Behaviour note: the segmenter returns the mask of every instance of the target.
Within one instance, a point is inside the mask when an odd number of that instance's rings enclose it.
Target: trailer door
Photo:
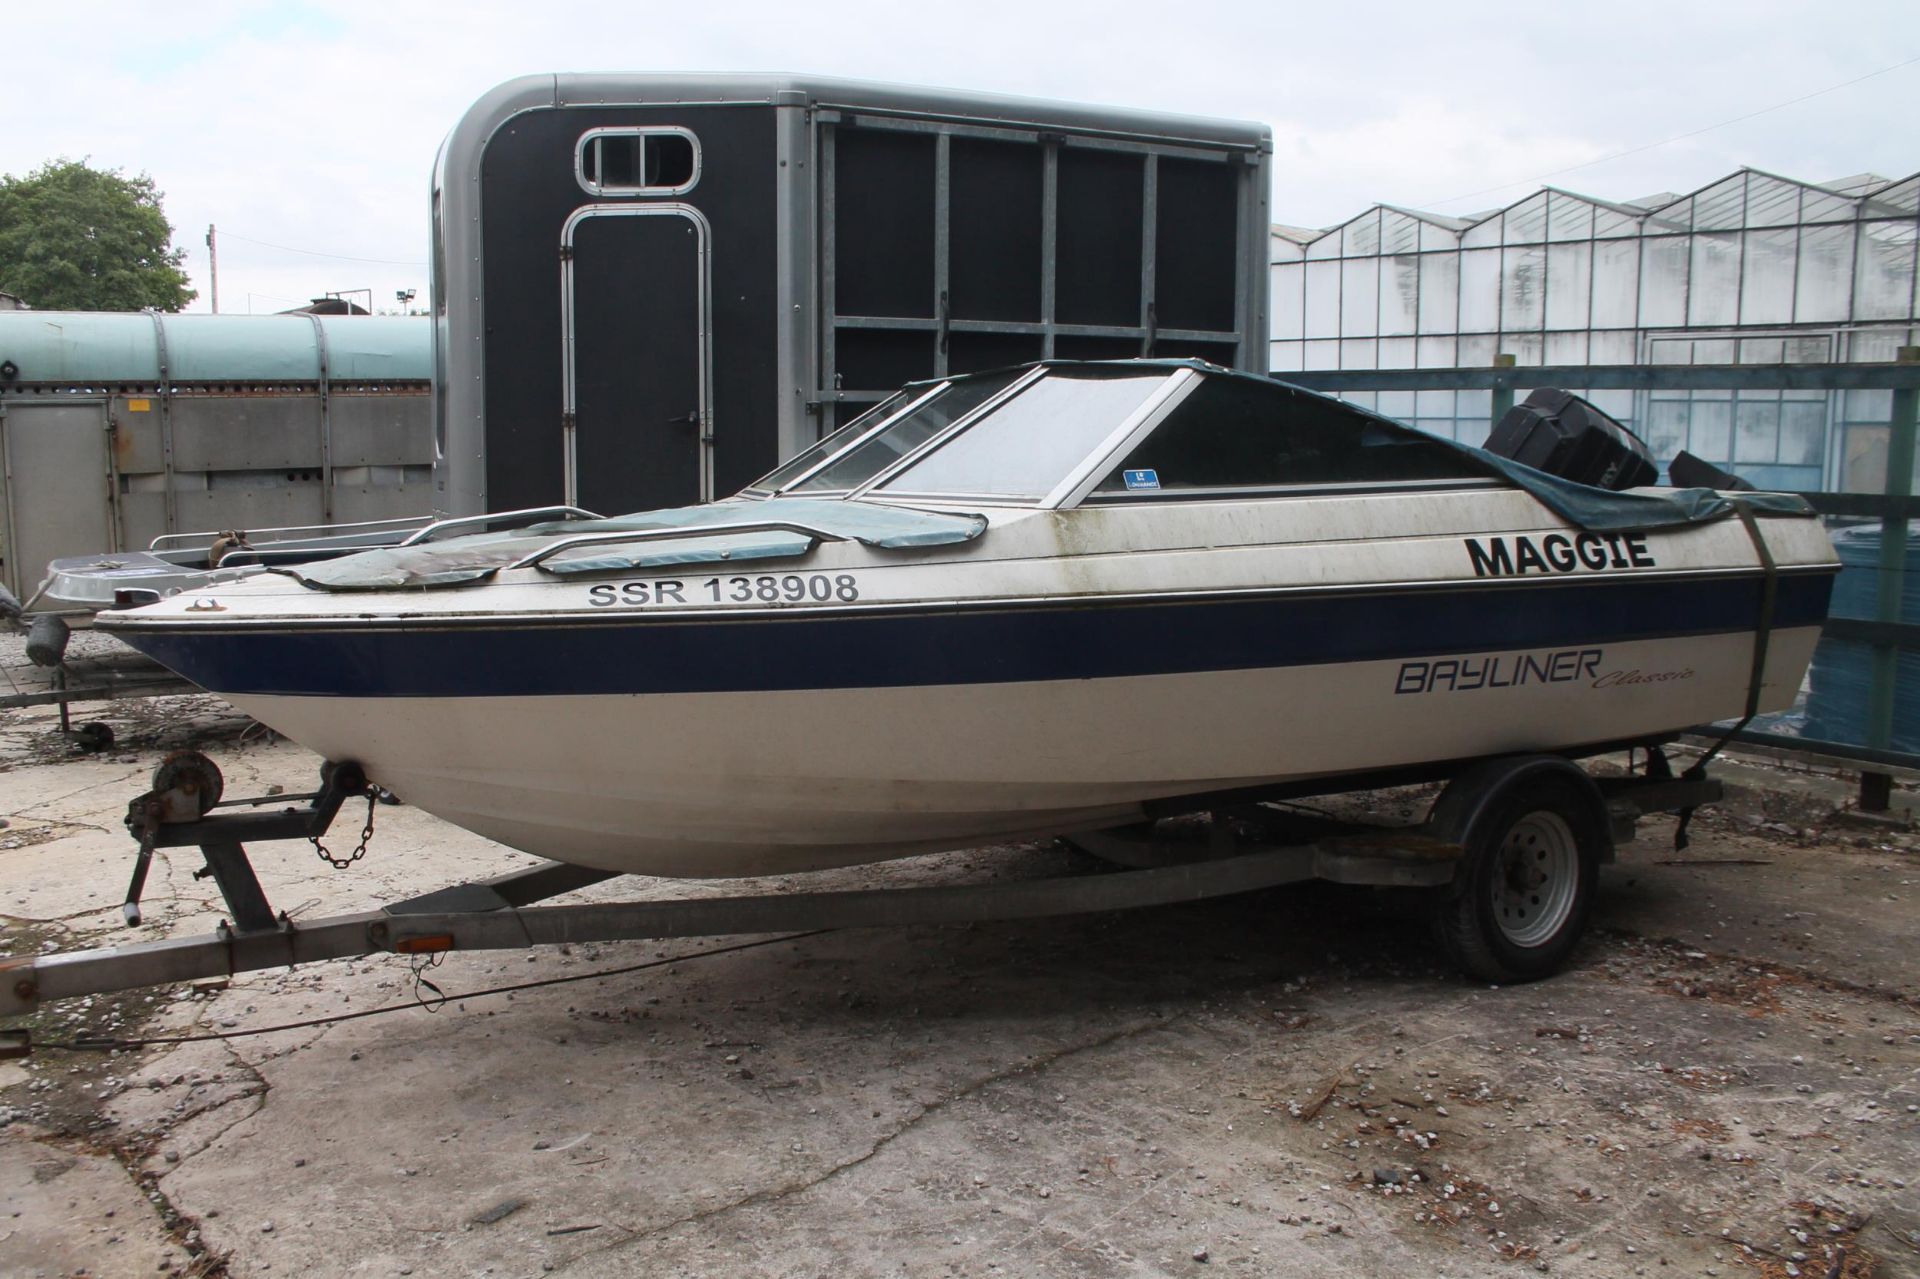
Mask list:
[[[73,404],[13,403],[0,412],[0,444],[5,445],[5,574],[8,586],[23,598],[43,580],[50,559],[93,554],[115,549],[106,404],[85,401]]]
[[[566,502],[608,514],[691,504],[712,499],[711,366],[709,229],[700,211],[684,203],[587,205],[566,221],[562,244],[563,414],[563,468]]]

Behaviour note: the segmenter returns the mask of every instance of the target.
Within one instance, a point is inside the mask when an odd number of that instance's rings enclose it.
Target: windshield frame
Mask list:
[[[883,484],[977,421],[1029,387],[1047,373],[1048,367],[1042,364],[1026,370],[999,391],[860,484],[848,490],[825,491],[807,496],[838,497],[853,500],[865,497],[877,486]],[[960,379],[949,377],[940,381],[936,391],[943,391]],[[787,494],[807,477],[802,476],[780,491]],[[928,397],[920,397],[909,407],[916,407],[925,402]],[[888,423],[895,421],[908,410],[888,418]],[[873,432],[862,434],[863,443]],[[837,457],[848,451],[844,449],[833,455]]]
[[[912,383],[887,397],[858,416],[807,447],[813,448],[833,439],[836,435],[847,434],[846,443],[821,454],[814,464],[777,487],[764,487],[761,482],[783,469],[789,462],[783,461],[747,486],[741,493],[774,496],[784,493],[823,469],[839,456],[858,445],[896,419],[920,405],[950,384],[950,379],[941,379],[930,383],[920,394],[908,396]],[[872,424],[856,433],[850,433],[868,417],[897,399],[901,402],[893,412],[878,416]]]
[[[1115,451],[1148,434],[1201,381],[1201,375],[1191,368],[1146,367],[1134,370],[1115,368],[1112,376],[1158,376],[1162,382],[1044,495],[1022,496],[914,490],[877,491],[964,430],[970,428],[1011,398],[1058,369],[1058,364],[1043,364],[976,411],[848,496],[856,499],[871,496],[877,500],[956,503],[1059,510],[1077,504],[1077,496],[1097,485]]]

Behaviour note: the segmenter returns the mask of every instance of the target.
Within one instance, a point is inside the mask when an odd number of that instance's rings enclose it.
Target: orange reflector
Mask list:
[[[404,937],[395,942],[393,948],[396,953],[409,954],[425,954],[445,952],[454,948],[455,938],[449,934]]]

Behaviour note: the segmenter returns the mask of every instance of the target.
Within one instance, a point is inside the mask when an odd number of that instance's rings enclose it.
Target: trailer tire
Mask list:
[[[1453,883],[1444,890],[1434,919],[1437,939],[1450,960],[1474,977],[1501,983],[1529,981],[1550,976],[1561,968],[1585,932],[1600,867],[1608,846],[1608,834],[1589,794],[1570,776],[1538,774],[1520,778],[1485,807],[1465,840],[1465,853]]]

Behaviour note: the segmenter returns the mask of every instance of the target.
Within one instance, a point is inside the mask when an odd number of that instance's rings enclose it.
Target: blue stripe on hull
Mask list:
[[[1732,579],[1553,582],[1370,594],[1309,594],[1259,598],[1196,598],[1164,603],[1064,603],[997,609],[687,618],[662,614],[548,625],[501,622],[306,630],[114,630],[121,638],[201,686],[221,693],[366,697],[466,697],[792,690],[1072,680],[1382,660],[1463,653],[1557,648],[1754,629],[1761,601],[1758,575]],[[1813,626],[1824,618],[1833,577],[1825,573],[1780,579],[1775,626]]]

